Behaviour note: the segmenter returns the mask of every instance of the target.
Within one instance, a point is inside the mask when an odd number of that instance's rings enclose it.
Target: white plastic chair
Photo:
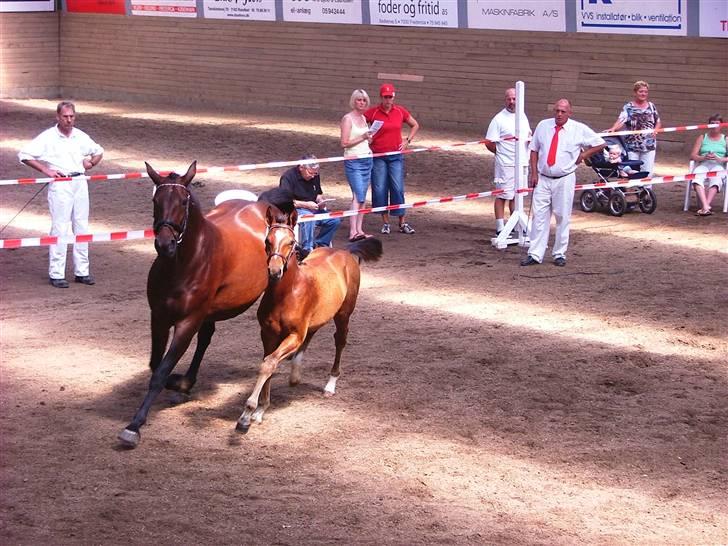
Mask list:
[[[239,189],[233,189],[229,190],[226,190],[220,193],[215,197],[214,203],[216,207],[221,203],[230,200],[238,199],[250,201],[257,201],[257,195],[247,190]],[[296,240],[299,241],[299,228],[297,223],[294,227],[294,235]]]
[[[723,196],[723,212],[728,214],[728,175],[724,174],[722,177],[722,182],[720,186],[720,192]],[[688,211],[690,205],[691,195],[693,193],[693,181],[688,181],[686,184],[686,188],[684,200],[684,211]],[[691,160],[689,164],[689,173],[692,174],[695,167],[695,161]]]
[[[230,200],[238,199],[242,200],[253,201],[257,201],[257,195],[247,190],[239,189],[229,189],[231,190],[226,190],[216,195],[214,202],[215,206],[217,206],[221,203]]]

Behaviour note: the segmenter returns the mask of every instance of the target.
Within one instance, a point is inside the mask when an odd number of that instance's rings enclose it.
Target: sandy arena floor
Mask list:
[[[307,354],[302,385],[289,388],[286,367],[274,378],[271,407],[263,424],[243,436],[233,431],[262,356],[255,310],[218,326],[191,402],[173,406],[171,393],[159,396],[136,451],[119,449],[116,437],[140,404],[148,383],[149,317],[145,294],[146,274],[155,256],[151,241],[95,243],[90,250],[96,285],[57,290],[47,285],[47,247],[0,251],[2,274],[0,400],[0,534],[5,544],[578,544],[728,544],[728,287],[728,216],[720,212],[703,219],[682,211],[684,183],[656,186],[658,209],[652,216],[633,211],[620,218],[575,209],[567,267],[518,267],[525,250],[515,246],[499,252],[490,246],[494,218],[490,198],[418,209],[408,215],[418,233],[383,236],[385,258],[363,267],[363,283],[335,398],[323,399],[322,392],[333,357],[332,325],[319,332]],[[338,119],[292,119],[215,113],[148,105],[79,101],[78,124],[108,150],[97,173],[140,172],[146,159],[158,169],[185,168],[195,158],[205,167],[293,159],[309,149],[320,156],[338,155]],[[408,157],[408,201],[488,190],[493,158],[479,146],[451,152],[425,152]],[[91,183],[92,233],[141,229],[152,224],[150,180]],[[0,179],[35,175],[15,158],[18,147],[54,122],[54,102],[1,101]],[[198,177],[194,193],[209,207],[219,191],[240,186],[257,192],[277,184],[281,169]],[[5,238],[47,234],[49,223],[45,190],[1,234]],[[0,221],[3,226],[41,187],[1,187]],[[322,166],[324,189],[345,209],[351,196],[340,163]],[[433,132],[424,123],[419,146],[474,140],[480,135]],[[658,154],[658,174],[684,174],[687,155]],[[378,218],[369,216],[365,224],[372,233],[378,229]],[[341,227],[335,243],[343,246],[348,229]],[[594,181],[584,167],[578,181]]]

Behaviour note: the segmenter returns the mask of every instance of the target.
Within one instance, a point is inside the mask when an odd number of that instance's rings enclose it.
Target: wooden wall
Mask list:
[[[716,110],[728,114],[728,41],[719,39],[453,29],[403,28],[370,26],[223,21],[195,19],[63,13],[60,17],[60,86],[65,97],[116,99],[190,103],[201,102],[233,110],[275,111],[289,115],[324,114],[335,122],[347,109],[351,90],[360,86],[377,95],[380,73],[419,75],[424,81],[393,81],[400,90],[398,101],[409,108],[424,127],[460,128],[466,137],[477,136],[502,104],[503,90],[519,78],[527,84],[527,112],[533,123],[549,115],[549,104],[564,95],[572,100],[577,118],[600,130],[611,125],[638,78],[651,82],[651,98],[659,107],[665,126],[702,122]],[[28,42],[29,29],[16,24],[11,29]],[[681,142],[685,133],[666,134],[663,141]],[[14,19],[6,15],[0,18],[5,28]],[[50,17],[33,16],[50,27]],[[3,33],[2,44],[16,42]]]
[[[44,13],[0,13],[0,98],[55,98],[59,96],[60,88],[59,43],[59,30],[60,22],[58,13],[48,12]]]

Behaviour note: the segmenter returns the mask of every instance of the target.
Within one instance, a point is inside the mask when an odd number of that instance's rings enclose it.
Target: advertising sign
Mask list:
[[[282,0],[283,16],[284,21],[301,22],[336,23],[362,24],[361,5],[361,0]]]
[[[151,16],[197,17],[196,0],[132,0],[131,5],[132,15]]]
[[[632,34],[687,36],[687,0],[573,0],[576,2],[577,32],[584,32]]]
[[[728,38],[728,2],[725,0],[701,0],[699,7],[699,35],[706,37],[715,37]]]
[[[468,20],[468,28],[517,30],[526,31],[554,31],[561,32],[565,31],[565,17],[563,0],[468,0],[467,6]]]
[[[125,15],[126,13],[125,0],[66,0],[66,8],[68,12],[89,13],[100,13]]]
[[[0,12],[27,12],[50,11],[54,11],[55,7],[55,3],[54,0],[15,0],[11,1],[5,0],[0,0]]]
[[[444,27],[458,28],[458,4],[457,0],[369,0],[371,24],[378,25]]]
[[[205,18],[224,19],[256,20],[275,21],[275,0],[204,0],[203,11]]]

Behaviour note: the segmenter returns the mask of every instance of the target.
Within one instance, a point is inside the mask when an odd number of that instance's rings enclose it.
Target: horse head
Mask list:
[[[295,209],[289,213],[284,213],[270,205],[266,211],[266,217],[267,231],[265,241],[269,279],[276,281],[281,279],[288,267],[289,261],[296,251],[296,241],[294,227],[297,221],[297,213]]]
[[[196,174],[196,160],[190,166],[183,177],[173,172],[164,177],[155,171],[149,164],[145,162],[147,172],[156,187],[153,198],[154,208],[154,217],[155,249],[160,257],[173,258],[176,254],[178,246],[183,240],[189,221],[191,203],[193,199],[188,186]]]

